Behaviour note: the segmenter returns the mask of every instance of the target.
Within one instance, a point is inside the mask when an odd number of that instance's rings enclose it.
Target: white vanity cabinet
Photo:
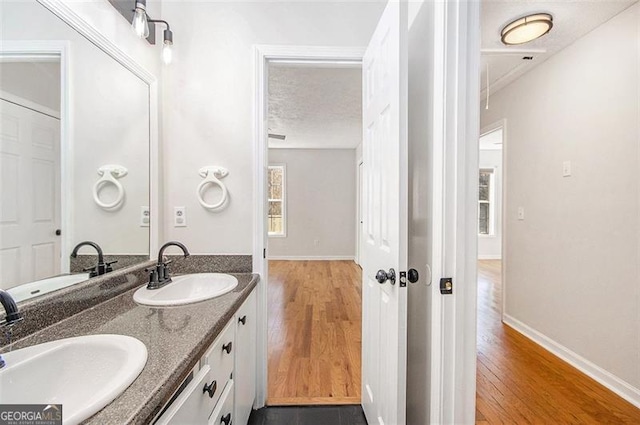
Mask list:
[[[246,425],[254,403],[256,392],[256,366],[257,312],[256,291],[254,290],[239,309],[236,315],[236,333],[235,337],[236,341],[237,349],[235,353],[235,359],[236,369],[234,373],[235,393],[235,423],[239,425]]]
[[[232,386],[232,374],[234,366],[234,346],[235,328],[234,323],[229,323],[214,342],[200,361],[199,365],[194,368],[193,378],[183,389],[155,424],[162,425],[205,425],[216,407],[221,396],[227,386]]]
[[[246,425],[255,399],[256,365],[256,295],[254,289],[204,355],[158,418],[154,424],[163,425]]]

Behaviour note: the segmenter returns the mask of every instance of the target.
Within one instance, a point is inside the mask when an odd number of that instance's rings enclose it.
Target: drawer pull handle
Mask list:
[[[225,416],[221,417],[221,421],[220,422],[225,424],[226,425],[231,425],[231,413],[229,413]]]
[[[226,352],[228,354],[230,354],[232,349],[232,342],[230,342],[228,343],[223,345],[222,350]]]
[[[211,384],[209,384],[209,385],[205,383],[203,390],[203,394],[206,393],[208,393],[210,398],[214,398],[213,397],[217,389],[217,381],[213,380]]]
[[[239,318],[238,322],[239,321],[243,325],[247,324],[246,323],[247,316],[245,314],[243,317]]]

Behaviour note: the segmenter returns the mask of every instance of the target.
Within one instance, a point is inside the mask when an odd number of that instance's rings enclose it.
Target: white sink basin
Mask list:
[[[132,337],[120,335],[90,335],[59,340],[29,347],[2,354],[7,365],[0,370],[0,398],[3,404],[62,404],[63,421],[64,425],[77,424],[88,418],[103,408],[121,394],[137,377],[145,366],[147,359],[147,349],[143,343]]]
[[[200,273],[196,274],[190,274],[172,277],[172,282],[158,289],[149,290],[145,287],[141,288],[134,293],[134,301],[140,304],[152,306],[171,306],[188,304],[210,299],[226,294],[235,288],[238,284],[238,280],[233,276],[227,274],[215,273]]]
[[[64,288],[89,279],[89,273],[79,273],[75,274],[61,275],[21,285],[7,290],[12,296],[16,302],[19,302],[34,297],[46,294],[53,291]]]

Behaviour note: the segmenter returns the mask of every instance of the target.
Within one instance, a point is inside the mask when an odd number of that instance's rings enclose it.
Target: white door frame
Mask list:
[[[506,239],[506,215],[507,211],[506,206],[506,200],[507,194],[506,190],[507,184],[506,180],[507,164],[507,120],[503,118],[480,129],[480,137],[498,130],[502,129],[502,144],[501,155],[502,159],[501,180],[501,192],[499,195],[501,198],[501,226],[500,230],[501,234],[501,289],[502,293],[501,314],[501,320],[504,321],[504,317],[507,297],[505,275],[506,277],[507,259],[508,253]]]
[[[267,367],[268,359],[268,331],[267,302],[268,262],[265,258],[268,240],[267,236],[266,193],[266,176],[268,164],[267,113],[267,89],[268,63],[274,61],[290,61],[295,63],[316,62],[332,64],[361,63],[365,51],[364,47],[297,46],[262,45],[254,45],[254,171],[253,182],[254,203],[253,230],[253,271],[261,276],[257,289],[258,316],[259,320],[257,348],[257,387],[255,407],[259,408],[265,405],[267,395],[268,375]]]
[[[356,234],[355,248],[356,250],[355,261],[361,268],[362,264],[361,258],[362,252],[361,242],[362,234],[362,182],[363,161],[362,157],[358,157],[356,161],[356,188],[357,198],[356,203]]]
[[[28,61],[46,59],[58,59],[60,63],[60,112],[55,114],[60,121],[60,208],[60,225],[63,230],[60,241],[60,256],[59,261],[61,273],[69,273],[70,263],[64,253],[70,252],[72,240],[71,228],[73,205],[72,162],[72,136],[70,116],[71,107],[69,91],[71,87],[69,83],[69,62],[70,42],[65,40],[55,41],[3,41],[0,51],[0,60],[23,61]],[[53,114],[40,106],[36,108],[44,113],[53,116]],[[35,105],[29,105],[30,102],[21,101],[23,105],[36,109]]]
[[[433,252],[432,277],[435,297],[431,314],[431,365],[430,424],[475,424],[476,371],[477,267],[477,190],[479,122],[480,110],[480,3],[463,0],[447,0],[434,3],[434,114],[433,161],[434,165],[433,222],[434,235],[432,235]],[[453,277],[453,295],[441,295],[439,291],[440,277]]]

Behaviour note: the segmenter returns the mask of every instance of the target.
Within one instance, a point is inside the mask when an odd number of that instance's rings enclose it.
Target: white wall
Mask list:
[[[640,6],[636,4],[559,53],[492,97],[490,111],[483,111],[482,127],[506,117],[507,129],[506,160],[506,294],[505,315],[518,327],[538,332],[552,344],[564,346],[577,363],[623,388],[622,380],[634,388],[628,390],[640,406],[640,306],[639,257],[640,178],[639,151],[640,118],[639,101]],[[563,160],[572,163],[572,177],[563,177]],[[518,206],[525,208],[525,220],[517,220]],[[614,375],[608,378],[602,370]]]
[[[502,241],[502,176],[503,172],[502,167],[502,150],[483,150],[481,149],[479,153],[479,167],[482,169],[494,169],[494,181],[492,198],[494,205],[492,211],[494,215],[494,230],[492,235],[478,235],[478,259],[501,259]]]
[[[164,71],[164,127],[165,211],[170,216],[174,206],[187,206],[188,227],[176,228],[166,220],[165,238],[180,240],[194,253],[220,253],[251,254],[253,244],[252,218],[254,201],[253,180],[253,93],[254,75],[252,46],[256,44],[356,46],[366,46],[384,7],[381,3],[312,2],[218,2],[168,1],[163,3],[163,16],[170,22],[175,35],[174,63]],[[230,172],[224,181],[229,191],[230,202],[225,210],[217,212],[206,211],[196,202],[195,191],[202,178],[196,173],[200,167],[208,164],[225,166]]]
[[[35,1],[23,1],[2,3],[2,40],[69,40],[69,104],[70,140],[67,155],[71,176],[69,185],[63,188],[64,194],[71,198],[71,229],[63,229],[63,235],[71,235],[70,251],[76,243],[85,240],[93,240],[102,246],[105,253],[114,254],[147,254],[149,250],[149,228],[140,226],[140,206],[149,206],[149,88],[145,83],[41,5]],[[93,201],[92,187],[99,177],[96,171],[100,165],[116,163],[128,167],[129,174],[121,180],[126,192],[125,204],[120,210],[112,212],[103,211]],[[102,193],[106,201],[113,190],[110,186]],[[119,27],[121,31],[131,32],[128,26]]]
[[[269,164],[286,165],[286,237],[269,237],[268,258],[353,259],[355,254],[356,210],[357,195],[356,188],[355,149],[269,149]]]

